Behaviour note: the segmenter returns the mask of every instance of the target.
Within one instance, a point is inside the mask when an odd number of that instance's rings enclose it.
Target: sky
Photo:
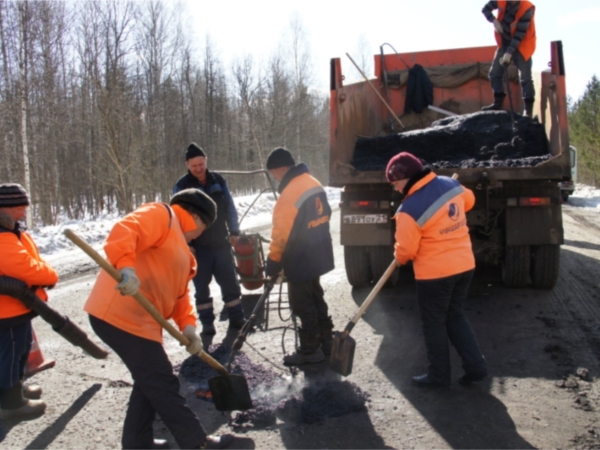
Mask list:
[[[399,53],[417,51],[495,45],[492,26],[480,12],[487,0],[440,1],[436,0],[407,1],[376,0],[368,2],[343,2],[327,0],[243,1],[183,0],[189,13],[185,17],[201,48],[209,36],[227,70],[233,61],[251,54],[256,61],[265,61],[286,43],[292,18],[297,16],[305,32],[314,74],[313,86],[320,91],[327,92],[329,83],[329,62],[332,57],[341,57],[343,72],[352,73],[351,79],[359,75],[344,54],[349,53],[357,62],[362,54],[375,55],[383,43],[390,43]],[[596,0],[545,0],[536,2],[537,49],[533,57],[534,70],[544,70],[550,58],[550,41],[562,39],[567,79],[567,94],[576,100],[584,93],[586,84],[594,74],[600,77],[600,3]]]

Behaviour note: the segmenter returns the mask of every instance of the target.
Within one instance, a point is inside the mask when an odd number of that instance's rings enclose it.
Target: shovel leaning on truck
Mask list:
[[[252,403],[247,382],[243,376],[231,375],[222,365],[203,350],[196,355],[221,375],[208,380],[209,386],[216,409],[220,411],[245,410],[252,408]],[[189,346],[189,340],[161,315],[155,307],[145,297],[142,293],[138,292],[132,297],[170,334],[184,346]],[[121,281],[122,276],[112,265],[72,231],[67,229],[64,233],[72,242],[83,250],[89,256],[117,282]]]

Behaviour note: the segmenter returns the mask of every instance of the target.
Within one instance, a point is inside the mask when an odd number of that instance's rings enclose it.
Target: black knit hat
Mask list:
[[[295,161],[291,153],[287,149],[283,148],[276,148],[269,154],[267,160],[266,164],[267,170],[278,169],[276,168],[295,166]]]
[[[8,183],[0,185],[0,207],[5,207],[9,208],[11,207],[26,206],[30,205],[29,197],[26,191],[20,184],[12,183]]]
[[[188,147],[186,151],[186,161],[192,158],[197,157],[206,157],[206,155],[202,149],[197,144],[193,143],[191,143]]]
[[[170,204],[173,205],[178,204],[187,211],[194,214],[197,214],[208,227],[216,220],[216,204],[210,197],[199,189],[189,188],[176,193],[171,199]]]

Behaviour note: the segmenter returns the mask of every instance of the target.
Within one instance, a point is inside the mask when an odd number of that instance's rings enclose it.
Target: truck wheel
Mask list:
[[[348,280],[351,286],[358,288],[368,286],[372,280],[369,255],[365,246],[344,246],[344,253],[345,267]]]
[[[505,255],[502,267],[502,278],[505,285],[509,287],[519,288],[527,286],[530,281],[530,249],[528,245],[522,245],[518,246],[505,246]]]
[[[370,246],[370,260],[374,284],[376,283],[383,275],[390,265],[394,258],[394,250],[392,246]],[[399,271],[397,268],[387,281],[386,286],[391,287],[395,286],[397,284],[399,277]]]
[[[554,287],[558,279],[560,262],[560,245],[541,245],[541,246],[531,246],[531,278],[534,287],[540,289],[550,289]]]

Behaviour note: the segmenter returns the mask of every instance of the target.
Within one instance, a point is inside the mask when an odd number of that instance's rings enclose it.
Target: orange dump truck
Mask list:
[[[448,112],[460,115],[475,113],[494,100],[487,75],[495,50],[494,46],[395,54],[375,55],[375,79],[345,85],[340,58],[331,59],[330,100],[330,185],[343,188],[341,200],[341,243],[344,247],[346,272],[351,285],[361,287],[378,280],[392,260],[395,224],[392,219],[402,199],[386,181],[384,170],[360,170],[352,165],[357,139],[382,136],[402,131],[383,101],[399,116],[405,105],[407,66],[419,64],[426,70],[433,84],[433,108],[418,114],[413,112],[400,117],[406,130],[425,129]],[[478,262],[500,266],[504,283],[512,287],[552,288],[557,281],[563,232],[560,183],[571,178],[564,66],[561,41],[551,42],[551,60],[547,69],[534,75],[536,94],[534,113],[545,129],[550,155],[543,163],[530,167],[490,167],[435,169],[436,174],[450,176],[457,172],[461,183],[475,192],[477,206],[467,215],[473,247]],[[511,78],[511,96],[516,111],[522,111],[523,107],[518,80]],[[455,79],[448,83],[449,73]]]

